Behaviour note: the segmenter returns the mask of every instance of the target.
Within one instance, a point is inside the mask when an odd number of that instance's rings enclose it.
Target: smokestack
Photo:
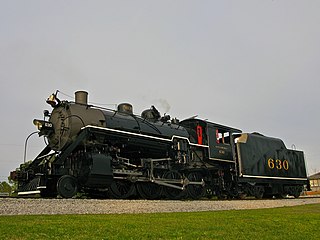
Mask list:
[[[88,92],[84,91],[76,91],[75,94],[75,103],[87,105],[88,103]]]

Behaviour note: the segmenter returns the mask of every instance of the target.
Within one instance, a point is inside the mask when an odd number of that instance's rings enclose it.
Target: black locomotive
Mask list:
[[[44,119],[33,121],[39,130],[39,136],[44,136],[48,144],[34,160],[23,164],[11,174],[11,178],[18,181],[18,195],[37,193],[44,197],[54,197],[58,195],[64,198],[74,197],[78,192],[114,198],[126,198],[139,197],[147,199],[179,199],[186,198],[197,199],[214,195],[220,198],[237,198],[245,196],[255,196],[256,198],[291,195],[298,197],[307,183],[307,179],[303,152],[288,149],[280,139],[267,137],[257,133],[243,133],[237,129],[194,118],[190,118],[182,121],[161,115],[155,107],[143,111],[141,116],[134,115],[131,104],[121,104],[114,110],[88,105],[87,101],[88,93],[81,90],[75,93],[75,102],[61,101],[57,97],[58,91],[46,100],[53,108],[52,112],[44,111]]]

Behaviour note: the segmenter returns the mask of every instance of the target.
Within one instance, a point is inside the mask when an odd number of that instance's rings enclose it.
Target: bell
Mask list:
[[[51,94],[53,95],[50,95],[48,99],[46,100],[46,104],[47,103],[53,107],[57,106],[56,105],[56,99],[55,94]]]

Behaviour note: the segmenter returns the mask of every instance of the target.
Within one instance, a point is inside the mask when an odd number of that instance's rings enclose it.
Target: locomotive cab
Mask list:
[[[236,129],[221,125],[212,123],[208,123],[209,141],[210,149],[209,151],[211,160],[224,161],[235,161],[235,150],[234,139],[233,135],[237,133],[241,133],[241,130]]]
[[[233,134],[241,133],[241,130],[218,124],[198,119],[186,119],[179,124],[186,128],[189,133],[189,137],[190,143],[203,146],[208,148],[208,156],[209,160],[218,161],[235,161],[234,141]]]

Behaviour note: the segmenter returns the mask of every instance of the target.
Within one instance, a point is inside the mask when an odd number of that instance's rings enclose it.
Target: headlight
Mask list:
[[[44,121],[35,119],[34,118],[33,123],[37,128],[40,132],[41,131],[43,124]]]
[[[51,122],[35,119],[33,120],[33,124],[37,127],[40,132],[39,135],[42,136],[40,135],[45,135],[47,136],[51,134],[54,130],[53,128],[53,124]]]

